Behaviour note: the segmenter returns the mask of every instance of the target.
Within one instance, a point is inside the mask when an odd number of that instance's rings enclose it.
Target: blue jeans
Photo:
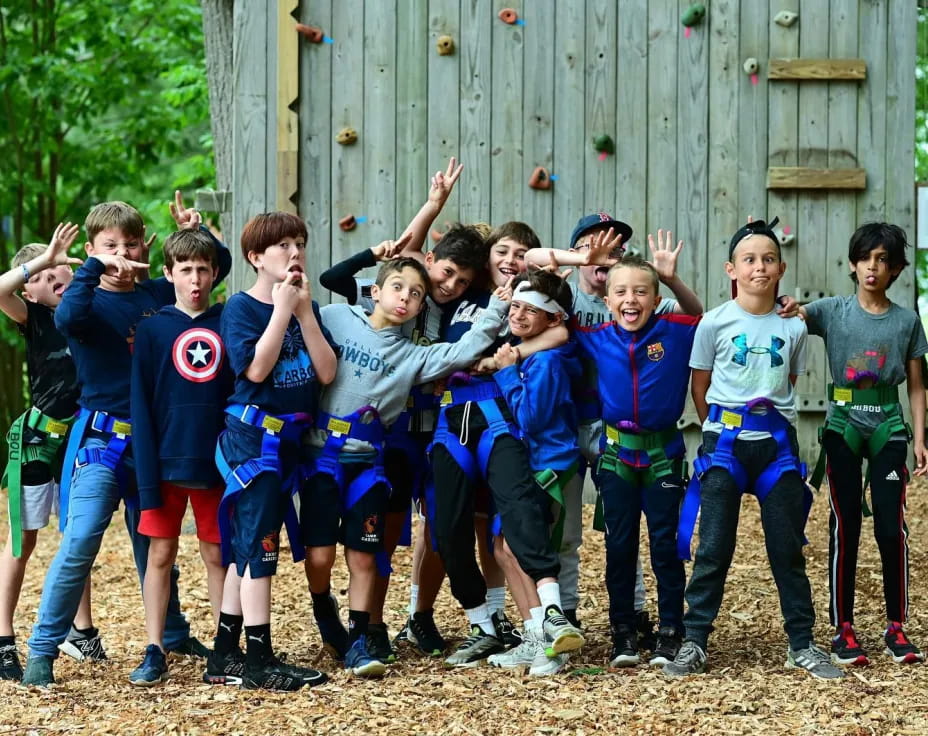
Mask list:
[[[59,547],[45,578],[37,620],[28,644],[31,656],[58,656],[58,644],[65,640],[77,610],[84,586],[101,545],[103,536],[122,497],[115,472],[99,464],[92,464],[75,469],[72,477],[65,530]],[[190,636],[189,625],[180,610],[177,588],[178,571],[176,565],[171,576],[171,590],[166,621],[164,644],[167,649],[176,648]],[[149,538],[138,533],[139,511],[126,509],[125,517],[130,536],[136,566],[141,582],[147,565]],[[85,441],[84,447],[104,447],[106,442],[93,438]],[[134,474],[130,460],[127,468],[130,480],[134,485]]]

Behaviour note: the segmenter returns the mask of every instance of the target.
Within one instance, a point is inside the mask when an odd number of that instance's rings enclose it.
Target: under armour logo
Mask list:
[[[743,333],[731,339],[737,350],[732,359],[737,365],[746,366],[748,353],[765,354],[769,354],[771,367],[783,366],[784,362],[779,350],[785,345],[785,341],[777,336],[771,336],[771,344],[769,348],[760,346],[747,346],[747,336]]]
[[[264,644],[263,634],[258,636],[252,635],[248,635],[248,640],[253,641],[255,641],[261,644]]]

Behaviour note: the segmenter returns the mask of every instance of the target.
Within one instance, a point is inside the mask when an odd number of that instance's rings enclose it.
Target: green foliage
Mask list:
[[[928,9],[920,7],[918,11],[916,77],[915,182],[928,182]],[[919,295],[928,293],[928,251],[917,249],[915,260]],[[914,241],[915,236],[913,232],[909,237]],[[926,305],[920,304],[923,311]],[[920,296],[919,301],[924,301]]]

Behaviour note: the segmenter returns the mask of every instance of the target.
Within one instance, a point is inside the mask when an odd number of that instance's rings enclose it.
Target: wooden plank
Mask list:
[[[584,114],[586,139],[591,142],[597,135],[608,134],[615,141],[621,138],[616,115],[616,25],[617,3],[609,0],[589,0],[586,4],[586,43],[587,53],[585,71],[586,77]],[[589,146],[585,150],[584,187],[584,212],[610,211],[615,201],[616,156],[611,155],[601,160],[600,155]]]
[[[365,117],[364,99],[366,94],[364,68],[365,60],[363,10],[363,0],[334,0],[331,6],[331,31],[328,35],[332,38],[331,114],[332,128],[329,140],[331,155],[331,261],[336,263],[373,244],[368,224],[360,224],[353,231],[345,232],[338,227],[337,222],[346,215],[367,216],[367,205],[362,179],[368,173],[363,170],[365,148],[369,145],[368,136],[376,134]],[[353,127],[358,133],[358,142],[353,145],[340,145],[335,140],[335,133],[345,127]]]
[[[706,249],[707,288],[703,295],[706,308],[714,307],[731,298],[730,280],[724,270],[730,237],[745,220],[747,214],[739,211],[737,186],[738,172],[738,151],[737,128],[731,112],[737,108],[737,89],[742,80],[741,63],[738,58],[740,21],[738,0],[715,1],[712,5],[708,28],[709,44],[709,64],[708,77],[712,82],[709,87],[709,128],[711,144],[708,155],[709,201],[708,243]]]
[[[402,50],[396,52],[396,146],[398,152],[394,164],[396,183],[396,227],[400,231],[415,214],[427,196],[429,178],[427,141],[428,131],[428,89],[427,74],[430,54],[434,54],[434,45],[429,43],[427,0],[408,0],[397,3],[396,14],[397,38]]]
[[[491,50],[492,24],[497,21],[492,0],[463,0],[461,7],[460,39],[455,39],[460,59],[460,158],[465,168],[457,186],[459,210],[462,221],[469,223],[490,222],[491,164],[490,146],[492,110],[491,106],[492,64]],[[441,57],[435,63],[440,63],[450,57]],[[442,223],[451,219],[443,214]]]
[[[706,284],[694,282],[697,277],[705,277],[705,245],[708,234],[708,85],[708,68],[709,38],[705,32],[693,33],[686,39],[682,25],[677,21],[673,27],[678,36],[677,83],[677,138],[678,164],[676,168],[676,214],[668,220],[649,220],[649,231],[656,233],[656,227],[670,228],[677,239],[682,239],[686,242],[678,264],[679,275],[701,295],[706,293]],[[676,18],[678,19],[690,4],[684,0],[678,0]]]
[[[554,170],[559,176],[554,193],[556,204],[554,212],[553,234],[555,247],[568,248],[570,235],[577,221],[584,213],[584,196],[585,166],[599,164],[591,156],[583,125],[577,119],[577,110],[583,110],[585,105],[586,23],[583,3],[559,1],[555,8],[555,44],[552,48],[555,57],[554,118]]]
[[[295,21],[293,13],[298,8],[299,0],[277,0],[277,45],[276,107],[277,157],[276,188],[276,209],[291,212],[297,212],[299,144],[299,120],[297,112],[299,93],[299,37],[294,29]]]
[[[763,171],[769,166],[797,166],[798,146],[798,111],[799,85],[767,85],[768,123],[767,163],[757,172]],[[794,242],[799,243],[802,233],[797,232],[798,196],[796,190],[768,190],[765,218],[780,217],[780,227],[787,228],[797,238]],[[775,23],[769,23],[769,55],[774,56],[796,56],[799,52],[799,35],[796,28],[785,28]],[[780,293],[796,295],[799,248],[789,248],[783,255],[789,265],[780,284]],[[776,5],[777,10],[799,11],[799,0],[779,0]]]
[[[449,35],[456,41],[461,38],[460,13],[460,3],[456,0],[429,0],[429,41],[430,51],[428,58],[428,174],[445,168],[450,157],[460,155],[460,53],[442,57],[431,51],[440,35]],[[446,205],[440,221],[456,221],[459,217],[459,198],[452,197]]]
[[[855,58],[802,58],[798,59],[770,59],[768,63],[768,80],[810,80],[814,81],[855,80],[865,80],[867,75],[866,63],[863,59]],[[851,28],[837,27],[837,33],[851,35]],[[845,8],[845,4],[840,3],[833,5],[836,10]],[[803,31],[809,27],[806,21],[803,25]]]
[[[538,190],[530,188],[526,182],[536,166],[543,166],[552,173],[554,158],[553,154],[554,92],[554,60],[555,18],[552,12],[539,12],[538,6],[525,4],[523,12],[531,34],[526,36],[526,57],[532,61],[524,67],[524,119],[523,142],[524,153],[521,188],[523,218],[534,230],[543,244],[550,247],[555,245],[552,241],[553,215],[557,183],[550,190]]]
[[[763,174],[767,168],[768,128],[768,84],[761,75],[749,76],[742,71],[738,78],[738,112],[737,119],[739,148],[738,155],[739,166],[738,175],[739,208],[743,215],[750,214],[757,218],[769,219],[766,210],[766,188]],[[739,59],[756,58],[763,64],[769,53],[769,31],[764,23],[742,23],[740,31]],[[770,18],[769,0],[741,0],[741,18]]]
[[[330,302],[331,294],[318,285],[318,276],[331,265],[331,245],[333,238],[331,183],[333,140],[335,133],[332,129],[332,63],[333,45],[301,42],[299,117],[300,121],[299,212],[307,223],[309,234],[309,247],[307,251],[307,264],[313,283],[313,297],[322,304]],[[303,0],[301,7],[301,22],[319,27],[329,36],[332,32],[331,0]]]
[[[649,72],[648,37],[649,24],[647,2],[624,3],[617,19],[618,33],[616,84],[616,107],[614,115],[616,122],[616,186],[614,216],[630,224],[637,235],[633,241],[647,250],[645,237],[647,225],[647,140],[649,124],[648,105],[638,103],[648,100],[648,76]],[[589,141],[583,156],[589,167],[601,165],[594,155],[589,154]]]
[[[264,7],[266,15],[266,55],[263,61],[265,80],[264,92],[266,96],[267,114],[264,138],[266,161],[266,194],[268,205],[267,209],[276,209],[277,199],[278,142],[277,131],[278,127],[277,118],[278,49],[278,1],[265,3]]]
[[[866,58],[869,72],[867,83],[858,89],[857,102],[857,147],[858,165],[867,171],[867,189],[857,195],[856,224],[883,220],[885,216],[887,171],[886,150],[886,88],[888,28],[888,0],[877,0],[861,5],[859,12],[858,43],[860,51]]]
[[[528,26],[510,25],[497,20],[492,23],[491,48],[493,63],[491,85],[491,221],[495,227],[507,221],[523,220],[522,198],[519,193],[521,187],[527,186],[521,175],[523,170],[523,57],[524,35]],[[498,0],[493,4],[496,11],[506,7],[505,0]]]
[[[364,214],[368,219],[364,230],[365,242],[358,245],[362,248],[386,239],[395,238],[405,225],[405,221],[397,230],[395,204],[396,123],[396,55],[397,51],[396,0],[379,0],[375,3],[363,3],[364,47],[364,93],[363,97],[365,128],[361,175],[357,183],[363,182],[364,196]]]
[[[767,174],[767,187],[771,189],[866,189],[866,173],[863,169],[855,168],[833,168],[795,167],[769,167]]]
[[[264,62],[267,51],[267,13],[239,2],[234,9],[233,38],[233,162],[232,169],[233,191],[232,232],[226,234],[227,241],[236,253],[242,227],[253,215],[266,211],[268,203],[266,187],[267,156],[266,148],[268,107],[266,76]],[[242,259],[237,257],[233,259],[232,271],[227,281],[227,294],[251,287],[254,280],[252,268]]]
[[[886,220],[903,228],[912,242],[915,234],[914,189],[915,93],[915,73],[917,16],[915,3],[893,2],[889,4],[888,37],[893,45],[888,58],[886,89],[886,129],[892,133],[887,137],[886,158],[887,179],[886,184]],[[914,308],[916,299],[914,266],[903,270],[893,288],[892,299],[903,306]]]

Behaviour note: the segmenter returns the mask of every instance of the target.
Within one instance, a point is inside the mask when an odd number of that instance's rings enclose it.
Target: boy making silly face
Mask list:
[[[634,332],[645,326],[661,300],[658,290],[658,277],[655,270],[620,264],[612,268],[609,276],[604,300],[618,325],[626,330]]]

